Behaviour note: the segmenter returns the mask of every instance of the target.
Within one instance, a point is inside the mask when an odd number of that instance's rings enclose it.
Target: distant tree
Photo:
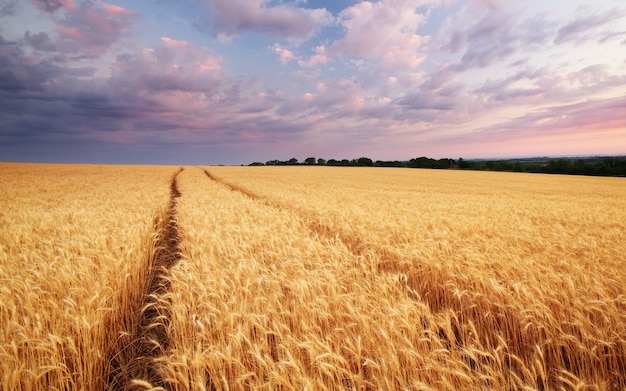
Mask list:
[[[454,164],[455,164],[455,160],[446,158],[442,158],[442,159],[437,160],[433,168],[441,169],[452,168],[453,168]]]
[[[409,167],[414,168],[435,168],[436,162],[434,159],[428,158],[423,156],[418,158],[409,160]]]
[[[381,167],[407,167],[407,163],[406,162],[398,161],[384,161],[376,160],[378,161],[374,162],[374,166]]]
[[[571,169],[571,165],[569,160],[565,159],[559,159],[557,160],[550,160],[546,167],[546,172],[554,174],[565,174],[570,173]]]
[[[325,165],[326,163],[326,161],[324,159],[320,158],[317,161],[317,165]]]
[[[250,166],[263,166],[264,164],[260,162],[254,162],[250,164],[248,165]]]
[[[499,171],[512,171],[513,169],[513,163],[512,163],[508,161],[497,161],[495,162],[494,163],[494,170]]]
[[[341,166],[348,166],[350,165],[350,161],[347,159],[342,159],[340,163]]]
[[[305,159],[304,162],[305,165],[315,165],[316,159],[315,157],[309,157]]]
[[[341,164],[341,162],[335,159],[329,159],[326,164],[330,166],[337,166]]]
[[[471,168],[471,164],[462,158],[459,158],[457,162],[458,168],[461,169],[467,169]]]
[[[298,165],[298,160],[296,158],[292,158],[286,162],[289,165]]]
[[[360,158],[356,160],[356,165],[361,166],[372,166],[374,165],[372,159],[365,157],[360,157]]]

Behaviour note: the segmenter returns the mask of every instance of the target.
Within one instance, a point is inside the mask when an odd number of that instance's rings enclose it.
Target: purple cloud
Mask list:
[[[508,77],[494,80],[488,79],[481,87],[472,91],[479,96],[483,96],[489,104],[493,103],[498,104],[504,103],[509,104],[518,104],[529,103],[535,97],[548,91],[548,88],[540,88],[537,84],[539,79],[550,74],[545,67],[541,69],[523,69]],[[523,82],[523,87],[518,83]]]
[[[508,77],[493,80],[489,79],[480,87],[472,91],[478,96],[483,97],[486,101],[487,106],[491,106],[531,104],[542,104],[557,101],[565,102],[578,99],[578,97],[591,95],[604,92],[621,85],[626,85],[626,77],[622,76],[611,75],[607,65],[598,64],[589,66],[574,72],[562,73],[557,75],[547,66],[537,69],[523,69]]]
[[[74,0],[31,0],[38,8],[47,12],[54,12],[63,7],[67,5],[72,5]]]
[[[81,1],[78,5],[70,0],[63,1],[59,0],[39,0],[34,2],[39,8],[48,12],[53,12],[63,8],[63,12],[51,19],[56,24],[55,35],[44,31],[38,33],[24,32],[24,42],[39,51],[78,54],[81,58],[96,57],[110,50],[113,45],[118,42],[121,37],[130,31],[133,23],[140,15],[121,7],[103,2]]]
[[[267,34],[282,39],[305,39],[312,36],[318,26],[330,23],[332,19],[332,15],[324,9],[304,9],[291,4],[269,5],[267,0],[204,0],[210,9],[210,19],[201,24],[215,35],[230,37],[244,31],[249,31]]]
[[[57,46],[50,36],[45,32],[40,32],[36,34],[31,34],[30,30],[24,33],[24,42],[29,45],[34,49],[39,51],[48,52],[53,52],[58,50]]]
[[[559,29],[554,40],[554,44],[562,44],[567,42],[584,40],[589,39],[582,34],[584,33],[618,19],[624,18],[626,15],[626,11],[622,10],[614,9],[603,13],[589,16],[581,17],[570,22]]]
[[[16,11],[18,3],[18,0],[3,0],[1,1],[0,2],[0,17],[13,15]]]
[[[515,14],[508,14],[498,9],[491,8],[487,14],[474,23],[465,28],[451,32],[451,39],[440,47],[454,54],[460,52],[465,49],[462,56],[456,63],[449,67],[456,72],[460,72],[475,68],[484,68],[507,59],[518,53],[526,53],[538,50],[542,44],[546,43],[553,34],[554,24],[539,16],[528,19],[522,19],[521,15]]]
[[[111,46],[119,40],[121,36],[128,32],[138,15],[121,7],[101,2],[95,4],[91,2],[81,2],[79,6],[66,9],[65,17],[58,21],[57,29],[60,39],[58,46],[64,52],[81,52],[88,55],[99,55],[109,50]]]
[[[213,56],[206,50],[189,47],[186,42],[171,40],[163,37],[165,44],[154,48],[146,49],[138,53],[118,55],[113,64],[112,81],[128,92],[148,90],[153,93],[160,92],[175,91],[196,93],[200,92],[210,97],[214,94],[220,84],[221,76],[221,61],[219,57]],[[177,56],[187,57],[191,61],[185,64],[178,64]]]
[[[111,75],[107,77],[94,77],[94,68],[61,67],[48,60],[31,56],[16,42],[10,42],[0,39],[0,99],[3,103],[0,112],[3,122],[0,128],[0,138],[17,142],[57,142],[77,140],[118,144],[149,142],[184,143],[234,143],[246,139],[261,142],[281,134],[286,139],[308,126],[297,121],[289,122],[271,116],[271,110],[282,101],[279,91],[256,92],[254,82],[227,79],[222,72],[221,59],[206,49],[194,46],[185,41],[162,38],[161,44],[150,48],[118,55],[112,65]],[[45,35],[31,35],[29,41],[46,42]]]
[[[62,75],[63,69],[48,60],[36,61],[26,56],[23,50],[17,42],[8,42],[0,35],[0,92],[5,96],[10,97],[12,93],[16,93],[24,91],[41,91],[47,81],[57,78]]]
[[[135,12],[97,0],[33,0],[21,3],[15,12],[24,18],[24,24],[5,17],[0,45],[0,153],[29,144],[135,146],[144,152],[162,145],[181,150],[182,161],[193,147],[241,157],[212,162],[232,163],[297,156],[297,151],[322,157],[330,151],[388,151],[388,158],[411,158],[417,146],[427,146],[450,145],[467,141],[481,155],[480,144],[496,140],[520,145],[525,136],[544,141],[543,136],[566,137],[568,132],[579,134],[577,125],[591,138],[624,131],[623,98],[626,81],[620,44],[624,34],[606,10],[573,21],[557,22],[562,14],[540,13],[549,8],[538,4],[535,13],[516,12],[517,6],[497,0],[475,0],[469,3],[429,2],[406,0],[343,2],[335,20],[317,1],[287,0],[201,0],[208,17],[204,28],[220,40],[242,34],[229,45],[219,45],[196,31],[197,7],[181,7],[175,2],[133,3]],[[572,42],[587,40],[582,50],[566,51],[554,41]],[[258,153],[259,145],[270,150]],[[351,157],[339,152],[335,157]]]

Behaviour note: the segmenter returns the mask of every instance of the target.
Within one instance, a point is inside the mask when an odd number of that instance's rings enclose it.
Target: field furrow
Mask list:
[[[127,390],[136,388],[140,385],[170,389],[170,387],[163,377],[158,359],[166,354],[169,344],[167,329],[171,318],[171,306],[169,294],[171,286],[170,279],[170,270],[177,264],[180,259],[178,223],[176,217],[176,210],[177,200],[181,195],[178,189],[177,178],[183,170],[182,168],[172,176],[170,184],[170,197],[167,209],[155,220],[153,236],[154,240],[149,261],[147,266],[145,286],[147,289],[140,306],[127,314],[131,319],[140,313],[139,320],[128,322],[135,325],[134,330],[129,330],[127,334],[130,339],[127,344],[120,346],[120,350],[114,353],[110,360],[112,364],[110,373],[108,377],[108,387],[113,390]]]
[[[448,352],[459,360],[444,363],[442,350],[445,346],[438,333],[442,326],[425,304],[407,297],[400,276],[379,273],[369,268],[362,255],[354,254],[337,239],[330,240],[311,233],[306,221],[289,209],[276,208],[207,178],[202,170],[187,170],[181,176],[181,197],[178,210],[183,260],[172,271],[172,315],[169,357],[164,364],[176,389],[408,389],[429,386],[439,389],[451,389],[446,383],[471,385],[471,370],[463,364],[460,352]]]
[[[559,389],[622,390],[626,385],[626,183],[621,178],[593,178],[482,172],[322,167],[217,167],[197,168],[2,164],[0,197],[0,390],[80,389],[139,390],[475,390]]]
[[[211,169],[213,177],[233,188],[277,207],[294,210],[314,225],[328,231],[326,237],[336,237],[357,255],[363,255],[372,268],[398,277],[408,296],[426,305],[439,321],[437,333],[446,349],[461,352],[474,377],[485,376],[487,370],[479,367],[498,368],[504,379],[504,388],[530,386],[542,389],[565,386],[571,382],[596,385],[601,388],[619,389],[625,385],[626,347],[624,324],[624,254],[615,248],[623,246],[624,199],[617,181],[598,181],[594,178],[586,178],[594,188],[575,188],[576,193],[589,194],[614,204],[616,209],[590,204],[583,209],[570,202],[573,192],[539,187],[531,181],[545,178],[533,176],[499,177],[508,182],[458,183],[468,192],[461,198],[449,184],[430,193],[431,200],[419,198],[429,195],[417,186],[433,186],[419,171],[386,171],[391,176],[413,174],[395,179],[414,183],[387,181],[382,175],[359,176],[359,169],[333,171],[311,168],[274,170],[258,171],[217,167]],[[567,178],[556,177],[544,185],[567,185]],[[612,200],[604,183],[616,184]],[[583,226],[585,220],[594,220],[593,231]],[[525,200],[519,197],[523,185]],[[590,213],[594,209],[607,217]],[[486,187],[467,191],[477,185]],[[519,185],[511,179],[522,179]],[[523,179],[532,179],[525,186]],[[531,233],[536,226],[537,235]]]
[[[242,194],[255,201],[257,201],[272,208],[282,210],[284,209],[296,213],[300,219],[306,226],[314,237],[318,237],[324,240],[331,241],[339,241],[347,247],[354,255],[361,256],[367,251],[367,244],[360,241],[358,237],[352,237],[349,239],[342,237],[343,232],[334,230],[332,227],[327,225],[322,221],[288,204],[281,204],[268,197],[264,197],[254,193],[242,187],[230,183],[226,180],[214,177],[207,169],[202,169],[206,176],[210,179],[222,185],[231,190]]]
[[[121,348],[129,342],[128,331],[134,329],[146,288],[147,272],[153,244],[153,228],[151,224],[169,200],[168,184],[173,168],[165,167],[10,164],[2,164],[0,174],[0,356],[0,390],[87,390],[108,389],[112,364]]]

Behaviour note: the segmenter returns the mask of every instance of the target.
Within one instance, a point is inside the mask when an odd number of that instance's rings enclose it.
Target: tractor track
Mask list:
[[[213,176],[206,169],[202,169],[207,177],[233,191],[244,195],[255,201],[279,210],[289,210],[300,216],[313,236],[325,239],[330,242],[339,241],[353,254],[360,257],[371,256],[375,257],[375,271],[382,274],[389,273],[401,276],[399,283],[403,284],[405,293],[410,299],[426,303],[435,317],[444,323],[437,325],[426,319],[415,320],[422,323],[425,331],[429,328],[431,335],[436,334],[446,350],[462,350],[466,346],[478,343],[485,347],[501,350],[501,341],[505,341],[502,357],[502,365],[517,376],[522,376],[515,359],[525,361],[527,365],[532,365],[533,353],[527,346],[544,346],[545,353],[560,352],[549,362],[557,362],[562,359],[565,370],[575,373],[583,372],[588,365],[613,365],[616,357],[618,370],[611,382],[623,386],[625,381],[623,374],[626,369],[626,356],[622,351],[598,357],[591,353],[568,359],[564,349],[552,340],[544,338],[536,325],[526,322],[518,311],[512,307],[499,305],[482,296],[458,295],[459,289],[464,292],[470,292],[474,289],[471,285],[458,287],[450,286],[449,282],[451,277],[447,271],[432,264],[406,259],[392,249],[376,248],[359,237],[341,232],[298,208],[276,202]],[[554,375],[560,368],[547,366],[548,373],[546,377],[536,378],[540,389],[545,389],[559,384]],[[478,364],[474,358],[468,357],[466,361],[471,368],[475,368]],[[480,330],[500,330],[500,337],[493,333],[476,333]],[[569,333],[575,335],[585,332],[574,327]],[[520,340],[519,335],[526,335],[526,341]]]
[[[171,389],[161,373],[157,359],[165,354],[169,345],[168,328],[171,317],[171,304],[168,297],[171,288],[170,271],[181,259],[179,244],[179,229],[176,209],[178,198],[182,195],[178,189],[177,178],[184,168],[180,168],[173,176],[170,182],[170,198],[167,208],[159,218],[155,219],[153,231],[154,235],[145,281],[145,293],[139,307],[127,315],[130,329],[123,334],[127,336],[123,345],[117,345],[116,350],[110,356],[110,368],[107,378],[108,390],[117,391],[136,389],[134,380],[148,382],[154,387],[161,387],[167,390]]]
[[[295,213],[300,216],[313,237],[322,238],[332,242],[339,241],[344,244],[349,251],[355,255],[362,256],[368,252],[370,246],[356,237],[347,237],[330,226],[315,218],[304,214],[302,210],[275,202],[265,197],[256,194],[244,188],[227,182],[219,178],[214,177],[207,169],[201,169],[208,178],[234,192],[240,193],[249,198],[262,204],[278,210],[288,210]]]

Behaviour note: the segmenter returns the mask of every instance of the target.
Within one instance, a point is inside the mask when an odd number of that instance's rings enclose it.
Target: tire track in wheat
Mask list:
[[[321,238],[333,242],[339,241],[353,254],[357,256],[364,256],[369,249],[368,245],[357,237],[347,237],[340,232],[335,230],[330,226],[315,218],[306,214],[301,210],[297,208],[288,206],[271,200],[265,197],[256,194],[242,187],[232,184],[214,176],[207,169],[202,169],[207,177],[210,179],[234,192],[237,192],[246,196],[251,199],[273,208],[283,210],[288,210],[294,212],[301,217],[307,228],[311,233],[313,237]]]
[[[398,275],[407,297],[420,302],[426,303],[437,320],[436,324],[426,322],[421,325],[433,332],[446,350],[462,351],[468,366],[480,373],[480,367],[497,367],[507,374],[511,387],[524,383],[534,384],[540,389],[552,388],[562,384],[561,373],[584,374],[589,372],[589,368],[613,367],[615,371],[609,384],[623,386],[626,362],[621,343],[615,343],[616,351],[612,352],[604,347],[603,354],[564,345],[563,341],[546,337],[541,325],[536,324],[521,311],[514,300],[485,285],[478,289],[473,281],[458,280],[453,273],[431,262],[422,262],[418,259],[409,259],[394,248],[384,248],[369,243],[363,238],[335,228],[300,208],[271,200],[242,187],[213,176],[209,171],[203,169],[207,177],[233,191],[246,195],[252,199],[277,209],[289,210],[300,216],[313,236],[332,241],[339,241],[355,256],[371,259],[374,272]],[[586,334],[581,325],[570,323],[561,331],[569,337]],[[537,360],[543,362],[543,368],[536,366]]]
[[[161,387],[167,390],[171,388],[161,374],[159,367],[158,358],[163,356],[167,350],[169,343],[167,330],[171,316],[171,307],[168,296],[171,286],[169,277],[171,268],[175,266],[181,258],[179,246],[179,229],[176,216],[176,208],[178,199],[181,195],[177,183],[177,177],[184,169],[180,168],[173,176],[170,183],[170,199],[167,207],[160,217],[155,220],[153,229],[154,235],[145,283],[146,289],[141,306],[128,315],[131,330],[127,331],[129,342],[120,348],[110,356],[111,369],[108,375],[108,389],[116,391],[140,389],[148,387]]]

